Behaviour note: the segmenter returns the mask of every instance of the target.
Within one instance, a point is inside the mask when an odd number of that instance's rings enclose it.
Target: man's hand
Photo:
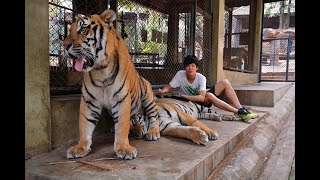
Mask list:
[[[160,95],[161,95],[170,91],[172,88],[170,85],[168,85],[163,88],[162,89],[158,89],[159,96]]]
[[[165,93],[166,93],[164,89],[158,89],[158,94],[161,95]]]

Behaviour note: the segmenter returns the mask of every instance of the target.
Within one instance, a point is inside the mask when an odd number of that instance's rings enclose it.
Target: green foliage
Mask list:
[[[131,11],[132,11],[135,6],[135,4],[127,2],[129,1],[127,0],[119,0],[119,6],[120,6],[124,9]]]
[[[277,13],[272,13],[276,6],[276,4],[279,2],[272,2],[274,3],[270,3],[270,6],[265,8],[265,12],[264,15],[268,17],[274,17],[280,15]]]
[[[279,16],[280,14],[281,3],[279,0],[278,2],[274,2],[264,4],[266,5],[265,9],[264,14],[264,16],[268,17],[272,17]],[[287,11],[290,7],[290,9],[294,9],[295,7],[295,2],[291,2],[290,5],[288,0],[287,0],[283,2],[284,4],[284,10]],[[275,10],[276,8],[280,9],[276,11]],[[267,5],[268,4],[268,7]]]
[[[152,30],[156,30],[163,33],[167,33],[167,17],[157,12],[141,6],[131,1],[125,0],[119,0],[119,4],[121,8],[118,12],[121,17],[121,11],[127,12],[136,13],[138,18],[138,13],[143,13],[148,15],[147,18],[143,19],[137,24],[125,24],[125,31],[128,36],[125,40],[130,46],[131,50],[136,52],[151,53],[160,53],[160,57],[165,55],[166,49],[166,45],[162,42],[159,43],[151,41],[152,34]],[[147,31],[147,41],[142,43],[141,36],[141,30],[143,29]]]

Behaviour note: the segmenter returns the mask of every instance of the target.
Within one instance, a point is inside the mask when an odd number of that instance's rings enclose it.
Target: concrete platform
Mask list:
[[[207,180],[220,180],[225,179],[229,180],[250,179],[264,180],[269,179],[288,179],[290,168],[294,173],[294,169],[295,145],[294,139],[295,135],[294,129],[295,125],[295,86],[293,85],[277,103],[274,107],[266,107],[256,106],[252,107],[256,110],[267,111],[268,115],[260,121],[254,130],[238,145],[234,151],[230,153],[226,159],[217,167]]]
[[[226,157],[256,126],[259,121],[266,116],[267,112],[257,111],[254,108],[249,110],[258,114],[258,118],[252,120],[247,123],[240,121],[223,121],[219,122],[206,120],[202,120],[207,126],[216,130],[219,134],[218,140],[209,141],[206,146],[193,144],[190,140],[164,136],[157,141],[149,141],[138,139],[130,138],[130,144],[137,148],[138,154],[137,158],[130,160],[126,160],[118,159],[113,153],[113,140],[114,138],[112,133],[108,133],[94,137],[91,153],[87,157],[79,159],[96,164],[90,165],[80,162],[70,161],[65,158],[66,151],[70,145],[60,147],[48,153],[34,157],[25,161],[25,179],[88,179],[92,180],[97,179],[183,179],[206,179],[217,165],[219,165]],[[219,113],[227,113],[218,109],[214,109]],[[94,165],[103,166],[104,169],[97,167]]]
[[[248,84],[234,87],[236,93],[242,105],[256,106],[273,107],[282,97],[292,85],[292,82],[260,82],[262,83]]]

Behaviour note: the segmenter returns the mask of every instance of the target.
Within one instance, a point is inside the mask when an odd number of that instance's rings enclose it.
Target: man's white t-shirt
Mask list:
[[[195,95],[199,95],[199,91],[202,90],[206,90],[206,77],[199,73],[196,73],[196,75],[195,79],[192,84],[189,83],[187,79],[186,71],[184,70],[179,70],[169,84],[174,88],[180,87],[180,89],[179,91],[181,95],[188,95],[192,96]]]

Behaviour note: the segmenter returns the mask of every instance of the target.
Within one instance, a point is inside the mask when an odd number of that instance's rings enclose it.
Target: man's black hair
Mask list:
[[[198,56],[193,55],[189,55],[185,57],[184,60],[183,64],[184,66],[185,67],[190,64],[194,63],[196,66],[197,68],[198,66],[198,61],[199,61],[197,57]]]

